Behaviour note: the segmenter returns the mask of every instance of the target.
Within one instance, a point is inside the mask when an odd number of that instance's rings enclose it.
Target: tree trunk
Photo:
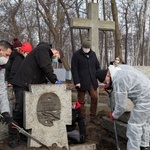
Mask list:
[[[44,10],[46,15],[42,14],[44,15],[42,16],[48,20],[47,24],[48,22],[48,26],[51,28],[49,28],[53,35],[56,45],[57,48],[61,51],[62,51],[61,48],[61,44],[59,36],[59,29],[61,16],[60,18],[61,14],[62,15],[59,8],[59,2],[57,2],[57,20],[55,26],[54,25],[54,24],[51,14],[50,15],[48,8],[47,10],[46,4],[44,4],[43,0],[38,0]],[[65,57],[65,55],[62,60],[62,62],[66,70],[69,71],[71,70],[69,65]]]
[[[107,66],[107,68],[109,64],[108,63],[108,55],[107,42],[107,32],[104,32],[105,40],[105,48],[104,46],[105,50],[105,66]],[[104,0],[103,1],[103,17],[105,22],[106,20],[106,16],[105,9],[105,5]]]
[[[115,22],[115,57],[119,56],[122,57],[122,53],[121,40],[120,32],[119,28],[118,17],[118,13],[117,9],[116,2],[115,0],[111,0],[111,6],[113,19]]]
[[[126,29],[125,42],[125,63],[127,63],[128,50],[127,45],[128,45],[127,43],[128,39],[127,41],[128,37],[128,18],[127,20],[128,14],[128,10],[129,9],[125,8],[125,25]]]
[[[70,16],[63,1],[61,0],[59,0],[60,3],[64,10],[65,14],[66,15],[69,27],[70,27],[70,17],[68,16]],[[72,51],[74,54],[75,50],[75,46],[73,33],[73,29],[70,28],[71,44],[72,46]]]

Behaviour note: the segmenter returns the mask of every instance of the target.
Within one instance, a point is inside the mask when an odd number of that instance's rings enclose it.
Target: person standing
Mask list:
[[[47,78],[50,82],[54,84],[58,84],[60,83],[53,71],[52,62],[60,62],[62,56],[60,52],[54,49],[48,44],[44,42],[43,42],[41,43],[40,43],[28,54],[21,64],[18,70],[14,76],[12,81],[11,82],[12,86],[13,84],[13,89],[15,93],[16,102],[14,111],[13,112],[13,120],[21,127],[23,127],[23,95],[24,91],[29,91],[29,88],[30,84],[41,84],[45,83],[46,79]],[[14,148],[18,146],[20,142],[20,137],[19,133],[16,128],[12,125],[10,125],[9,128],[9,133],[8,146],[11,146],[9,147]]]
[[[78,93],[78,100],[81,105],[82,114],[84,118],[86,117],[85,108],[84,109],[85,99],[85,95],[86,91],[88,92],[91,98],[90,113],[90,121],[93,122],[95,121],[96,114],[97,108],[97,104],[98,96],[97,94],[98,82],[96,78],[96,71],[101,68],[100,67],[99,62],[94,51],[91,50],[91,41],[88,39],[84,39],[82,45],[81,49],[80,49],[73,54],[71,62],[71,70],[74,83]]]
[[[150,81],[148,77],[147,77],[142,73],[131,66],[122,64],[117,66],[111,65],[109,67],[109,71],[108,71],[104,80],[104,83],[111,83],[110,81],[112,81],[112,86],[114,95],[115,105],[114,112],[110,113],[110,117],[112,120],[117,119],[125,112],[128,100],[128,98],[134,103],[134,107],[132,111],[131,112],[127,127],[127,132],[126,134],[128,139],[127,146],[127,150],[148,150],[150,137]],[[99,72],[100,76],[101,72]]]
[[[31,52],[32,48],[31,44],[28,42],[23,43],[23,44],[18,40],[17,42],[16,40],[16,44],[14,41],[13,47],[13,51],[9,58],[9,59],[6,65],[6,80],[8,83],[8,87],[12,86],[11,81],[12,81],[14,76],[19,68],[24,59],[27,55],[27,54]]]
[[[0,108],[1,114],[3,117],[2,119],[3,123],[8,124],[10,121],[11,120],[10,115],[9,101],[8,100],[7,91],[5,81],[5,64],[7,63],[8,59],[12,52],[12,45],[6,41],[2,40],[1,42],[0,40]]]

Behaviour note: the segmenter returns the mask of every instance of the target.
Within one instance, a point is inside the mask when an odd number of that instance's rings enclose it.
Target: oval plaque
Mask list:
[[[46,126],[53,126],[53,121],[55,121],[60,119],[60,100],[59,98],[56,94],[52,93],[44,93],[39,99],[37,107],[37,116],[40,123]]]

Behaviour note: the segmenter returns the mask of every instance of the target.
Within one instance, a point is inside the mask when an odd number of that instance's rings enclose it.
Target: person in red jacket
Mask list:
[[[72,124],[70,125],[65,126],[67,127],[67,129],[68,141],[72,143],[84,143],[85,141],[85,133],[86,133],[84,120],[81,113],[81,105],[77,100],[76,96],[74,95],[72,95]],[[78,125],[78,130],[77,128]]]

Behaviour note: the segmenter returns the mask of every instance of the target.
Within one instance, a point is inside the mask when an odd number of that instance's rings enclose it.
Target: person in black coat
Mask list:
[[[28,42],[26,42],[22,44],[21,45],[19,48],[19,44],[18,47],[14,47],[14,49],[11,55],[10,56],[8,61],[6,65],[6,73],[5,78],[6,76],[6,81],[8,81],[8,86],[12,86],[11,81],[12,83],[13,78],[15,75],[20,66],[24,59],[27,55],[28,54],[32,51],[32,47],[30,43]],[[15,43],[13,45],[17,46]]]
[[[40,43],[39,43],[36,48],[33,49],[26,57],[21,64],[18,70],[14,76],[12,81],[11,82],[12,86],[13,84],[13,89],[15,93],[16,102],[15,104],[15,108],[13,112],[13,120],[21,127],[23,127],[23,95],[24,91],[29,91],[29,88],[30,84],[41,84],[45,83],[46,79],[47,78],[51,83],[55,84],[59,83],[59,82],[56,75],[54,73],[52,65],[52,62],[55,62],[60,61],[61,57],[61,56],[60,52],[54,49],[48,44],[44,42]],[[13,148],[17,147],[19,144],[19,140],[18,135],[19,135],[17,130],[14,126],[10,125],[9,128],[9,133],[8,146],[12,147]]]
[[[66,128],[67,128],[68,142],[76,144],[74,143],[84,143],[85,141],[86,130],[85,127],[84,118],[82,116],[81,112],[81,108],[80,108],[81,106],[79,102],[78,103],[77,99],[75,95],[72,95],[72,123],[71,125],[67,125]]]
[[[23,55],[22,55],[18,52],[17,51],[18,48],[21,48],[22,44],[20,40],[18,38],[14,38],[13,41],[13,45],[12,43],[13,47],[13,50],[6,65],[6,68],[5,79],[8,83],[8,86],[12,86],[10,83],[14,75],[17,71],[24,58]]]
[[[86,113],[85,115],[85,110],[84,106],[85,102],[85,94],[87,90],[91,98],[90,115],[91,122],[93,122],[95,119],[97,108],[97,102],[98,98],[97,94],[98,82],[96,78],[96,72],[99,68],[100,69],[99,61],[97,59],[95,52],[90,49],[91,45],[90,40],[86,39],[83,41],[82,48],[75,52],[73,55],[71,62],[71,68],[74,84],[76,87],[78,91],[78,100],[81,105],[82,113],[82,114],[85,119]]]
[[[8,86],[11,86],[11,84],[10,84],[12,79],[13,79],[14,76],[22,62],[24,58],[24,56],[20,54],[15,50],[13,50],[12,54],[10,56],[8,61],[6,65],[6,76],[5,74],[6,78],[6,81],[8,81]]]

